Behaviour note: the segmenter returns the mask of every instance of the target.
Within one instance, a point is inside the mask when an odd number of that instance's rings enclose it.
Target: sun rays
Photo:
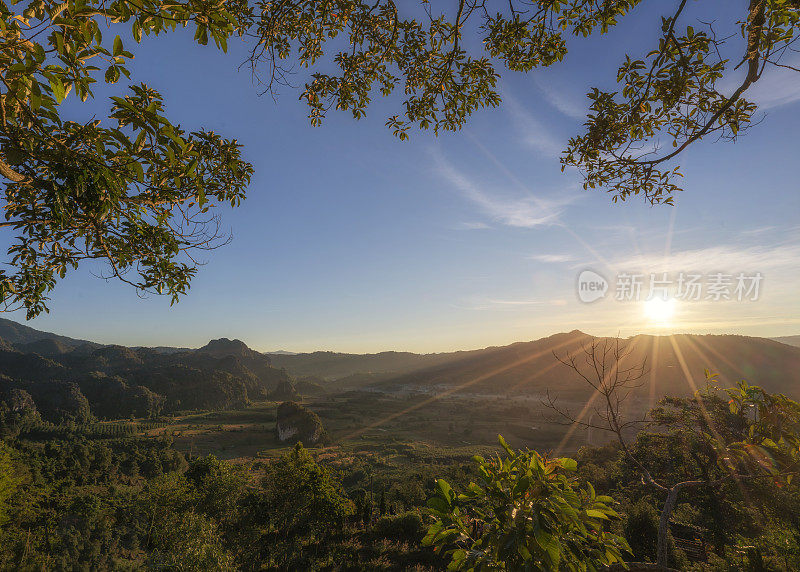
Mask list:
[[[555,349],[561,349],[576,342],[572,337],[554,347],[548,346],[546,350],[538,351],[485,373],[450,387],[424,400],[369,424],[341,438],[340,440],[347,440],[358,437],[367,431],[374,429],[389,422],[409,414],[419,409],[446,397],[517,367],[525,364],[551,353]]]

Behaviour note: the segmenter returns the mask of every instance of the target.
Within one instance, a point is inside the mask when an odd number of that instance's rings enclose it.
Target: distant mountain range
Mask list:
[[[264,354],[251,349],[241,340],[218,339],[197,350],[173,347],[129,348],[76,339],[40,331],[0,317],[0,401],[14,394],[17,403],[34,402],[48,417],[74,416],[76,410],[95,417],[144,416],[189,409],[220,409],[240,406],[250,401],[299,392],[305,394],[362,389],[383,392],[458,392],[470,394],[540,396],[548,389],[582,399],[588,394],[575,374],[555,359],[554,352],[562,356],[578,351],[594,338],[577,330],[532,341],[475,350],[432,354],[385,352],[373,354],[350,354],[330,352]],[[703,373],[706,368],[718,373],[727,386],[741,380],[800,398],[800,336],[772,339],[732,335],[687,335],[653,336],[639,335],[626,340],[632,351],[629,363],[647,362],[648,373],[641,391],[655,397],[667,394],[686,394],[705,383]]]
[[[800,398],[800,348],[791,346],[768,339],[735,335],[680,335],[664,336],[640,335],[624,340],[631,352],[625,363],[626,367],[644,362],[647,372],[639,393],[659,397],[666,394],[685,395],[705,386],[705,368],[717,373],[723,386],[731,386],[743,379],[772,391]],[[541,395],[548,390],[582,399],[591,393],[585,383],[570,369],[555,358],[554,353],[562,357],[573,354],[582,362],[582,349],[592,341],[592,337],[578,330],[533,341],[465,353],[456,359],[379,380],[371,385],[374,389],[386,391],[457,391],[474,394]]]
[[[506,392],[553,386],[563,386],[563,381],[568,372],[554,361],[553,350],[563,354],[576,350],[592,338],[578,330],[533,341],[475,350],[433,354],[418,354],[403,352],[384,352],[372,354],[349,354],[330,352],[318,352],[283,355],[270,354],[274,366],[284,368],[293,375],[314,377],[337,382],[329,385],[340,388],[368,385],[376,381],[381,387],[467,383],[478,385],[474,389]],[[647,360],[655,381],[654,391],[667,392],[688,387],[681,359],[692,376],[703,377],[705,367],[716,372],[731,383],[746,377],[751,384],[761,383],[767,387],[794,395],[800,394],[800,335],[774,339],[731,335],[694,335],[650,336],[640,335],[627,340],[634,352],[631,359]],[[484,376],[478,383],[469,381]]]
[[[334,380],[357,374],[387,374],[405,372],[425,367],[446,363],[483,350],[474,350],[448,353],[423,354],[390,351],[371,354],[352,354],[323,351],[293,354],[285,353],[269,353],[274,367],[284,368],[298,376],[312,376],[327,380]]]
[[[800,347],[800,335],[795,335],[793,336],[787,336],[771,338],[771,339],[779,342],[785,344],[797,347]]]

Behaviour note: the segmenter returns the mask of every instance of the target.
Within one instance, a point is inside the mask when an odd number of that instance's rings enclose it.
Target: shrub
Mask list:
[[[421,517],[417,512],[410,511],[398,515],[384,516],[378,519],[374,525],[373,532],[377,537],[395,540],[414,542],[419,542],[424,535],[425,531]]]
[[[507,455],[486,460],[475,456],[482,484],[470,483],[465,493],[457,495],[447,483],[440,479],[436,481],[438,494],[427,502],[435,521],[430,527],[423,543],[446,550],[451,559],[449,570],[498,569],[525,570],[532,569],[556,571],[561,569],[592,570],[622,561],[622,554],[630,551],[625,539],[605,530],[608,521],[619,518],[611,506],[615,501],[610,497],[598,495],[590,483],[580,488],[574,473],[578,465],[573,459],[549,458],[534,451],[513,451],[500,436],[499,441]]]
[[[630,510],[624,528],[624,533],[636,561],[652,561],[656,560],[659,519],[656,509],[646,500],[642,499],[635,503]]]

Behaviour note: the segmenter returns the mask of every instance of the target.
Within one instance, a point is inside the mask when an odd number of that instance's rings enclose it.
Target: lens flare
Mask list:
[[[672,323],[672,319],[675,313],[675,308],[676,302],[674,298],[665,299],[657,297],[644,302],[644,313],[646,318],[655,325],[662,326],[668,326]]]

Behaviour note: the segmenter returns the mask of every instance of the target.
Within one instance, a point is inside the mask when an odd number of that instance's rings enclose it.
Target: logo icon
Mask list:
[[[601,275],[589,269],[582,271],[579,275],[577,281],[577,294],[581,302],[590,303],[606,296],[609,286],[608,281]]]

